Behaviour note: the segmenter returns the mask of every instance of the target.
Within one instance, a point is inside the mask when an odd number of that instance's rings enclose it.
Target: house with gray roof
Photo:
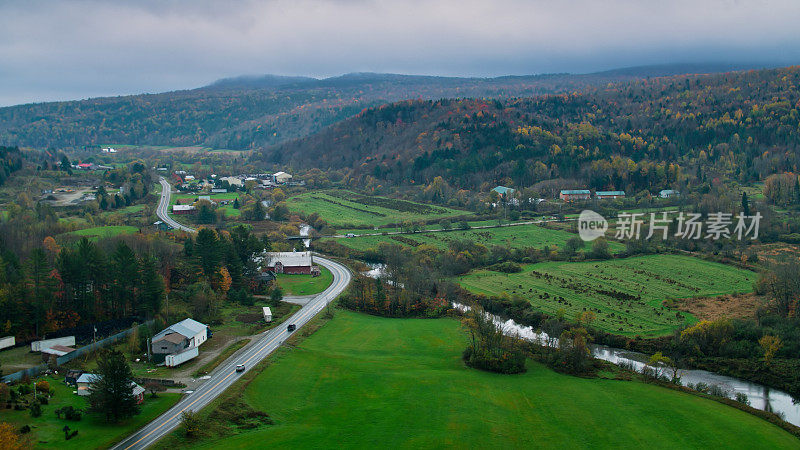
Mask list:
[[[207,326],[190,318],[181,321],[168,327],[155,335],[152,340],[152,350],[154,354],[160,354],[164,355],[177,353],[188,348],[194,347],[198,347],[207,340],[208,330]]]

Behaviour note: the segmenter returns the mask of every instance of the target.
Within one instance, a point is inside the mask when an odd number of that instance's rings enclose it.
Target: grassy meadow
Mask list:
[[[161,393],[155,400],[147,393],[139,415],[118,424],[108,424],[100,413],[85,413],[81,421],[71,421],[56,418],[54,411],[64,406],[71,406],[84,410],[88,408],[88,403],[85,398],[73,394],[73,388],[65,384],[62,377],[47,376],[37,379],[48,381],[55,394],[50,400],[48,405],[42,405],[42,416],[33,419],[28,410],[18,411],[8,409],[0,410],[0,421],[7,422],[19,427],[30,424],[31,430],[29,435],[36,448],[71,449],[86,449],[107,448],[143,426],[175,404],[180,399],[180,394]],[[78,436],[66,441],[62,429],[66,424],[72,430],[78,430]]]
[[[462,286],[473,292],[489,295],[517,295],[531,302],[535,308],[552,315],[563,312],[566,318],[575,318],[585,310],[595,311],[597,317],[592,326],[615,334],[653,336],[668,334],[687,322],[695,321],[692,317],[669,309],[662,304],[664,300],[750,292],[756,277],[755,273],[730,266],[682,255],[649,255],[599,262],[544,262],[525,266],[521,273],[507,274],[484,270],[474,271],[456,279]]]
[[[176,204],[179,199],[196,199],[201,196],[209,196],[211,200],[217,203],[217,209],[222,210],[227,217],[239,217],[241,214],[241,210],[234,208],[232,202],[227,205],[219,205],[219,200],[233,200],[239,197],[239,192],[227,192],[229,193],[206,194],[202,193],[196,194],[175,194],[171,196],[169,210],[169,215],[175,217],[172,213],[172,206]]]
[[[323,291],[330,286],[333,280],[332,273],[326,268],[322,266],[318,266],[320,270],[320,275],[314,278],[310,275],[300,274],[277,274],[277,285],[283,290],[284,295],[301,296],[317,294]]]
[[[316,212],[334,228],[347,227],[359,228],[380,226],[394,223],[398,224],[408,220],[413,222],[472,215],[471,212],[457,210],[440,206],[429,205],[377,196],[365,196],[344,190],[321,191],[309,192],[288,198],[285,203],[291,212],[310,214]]]
[[[336,241],[350,248],[362,251],[372,248],[377,249],[379,244],[384,242],[406,246],[417,246],[423,244],[431,245],[441,249],[447,248],[450,242],[467,240],[482,244],[488,247],[495,246],[501,246],[509,248],[542,248],[546,246],[562,248],[567,240],[578,235],[566,231],[549,229],[535,224],[489,228],[427,232],[423,232],[398,236],[393,235],[361,236],[346,238],[336,238]],[[614,253],[620,252],[625,249],[624,245],[610,240],[610,250]]]
[[[527,373],[520,375],[501,375],[466,368],[460,359],[468,336],[453,319],[389,319],[338,310],[332,320],[293,349],[282,349],[267,368],[244,388],[243,402],[270,415],[276,424],[238,432],[221,440],[209,435],[204,441],[179,441],[193,448],[445,448],[744,448],[797,448],[798,440],[784,430],[747,413],[707,399],[638,382],[582,378],[559,374],[529,360]]]
[[[101,226],[89,228],[73,231],[67,234],[76,236],[87,237],[91,239],[106,238],[116,236],[122,234],[133,234],[139,231],[138,227],[123,225],[111,225],[109,226]]]

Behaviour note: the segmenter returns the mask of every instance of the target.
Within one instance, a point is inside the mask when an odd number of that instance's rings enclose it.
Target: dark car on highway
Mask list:
[[[296,330],[296,325],[294,324],[289,324],[287,327],[287,331],[290,332],[292,332]]]

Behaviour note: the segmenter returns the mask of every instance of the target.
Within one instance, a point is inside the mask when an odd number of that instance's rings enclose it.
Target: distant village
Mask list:
[[[194,199],[180,199],[172,206],[171,213],[181,215],[194,214],[197,210],[197,202],[206,201],[223,206],[233,202],[233,199],[212,199],[213,194],[223,194],[248,189],[271,189],[281,186],[305,186],[305,181],[293,181],[292,175],[282,171],[274,173],[243,174],[239,175],[222,177],[212,174],[206,179],[198,179],[192,174],[184,170],[177,170],[172,173],[173,180],[177,185],[177,190],[185,192],[205,192],[211,195],[199,195]],[[166,171],[169,169],[161,167],[157,171]]]

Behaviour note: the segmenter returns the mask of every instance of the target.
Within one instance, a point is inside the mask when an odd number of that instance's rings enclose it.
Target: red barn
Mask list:
[[[272,272],[290,274],[312,274],[313,270],[313,258],[310,251],[304,252],[267,252],[265,260],[266,264],[265,269]]]

